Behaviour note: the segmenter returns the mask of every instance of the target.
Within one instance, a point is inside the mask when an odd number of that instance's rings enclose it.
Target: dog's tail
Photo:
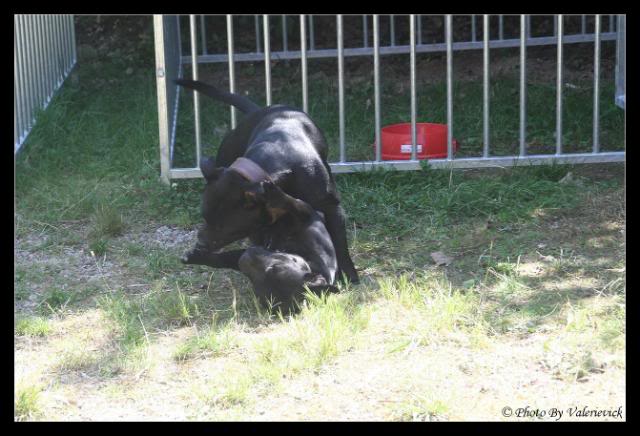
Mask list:
[[[246,97],[219,90],[212,86],[199,81],[196,81],[184,79],[176,79],[173,81],[177,84],[187,88],[193,89],[213,99],[221,101],[237,108],[242,112],[246,114],[260,110],[261,108]]]

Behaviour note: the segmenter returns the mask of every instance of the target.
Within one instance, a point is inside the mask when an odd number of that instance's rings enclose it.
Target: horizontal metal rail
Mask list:
[[[528,155],[524,157],[508,156],[493,156],[488,158],[480,157],[475,158],[437,159],[431,159],[426,162],[405,160],[401,161],[361,162],[334,162],[328,163],[334,173],[344,173],[368,171],[379,168],[403,170],[420,170],[425,163],[429,168],[440,169],[454,168],[459,169],[512,167],[522,165],[571,164],[602,163],[625,162],[625,152],[602,152],[600,153],[580,153],[560,155]]]
[[[307,58],[336,58],[338,54],[338,49],[315,49],[306,51]],[[578,34],[574,35],[564,35],[563,44],[594,42],[596,37],[592,34]],[[379,46],[380,55],[387,55],[409,53],[411,49],[410,45],[397,45],[395,46]],[[555,45],[559,41],[555,35],[546,37],[531,37],[526,40],[527,46]],[[520,47],[520,38],[514,39],[493,40],[489,41],[489,49]],[[371,56],[374,52],[373,47],[358,47],[354,48],[343,48],[344,57],[357,56]],[[301,55],[300,50],[290,51],[274,51],[270,53],[271,60],[300,59]],[[416,53],[446,52],[446,42],[426,45],[416,45]],[[453,42],[452,49],[456,51],[465,50],[483,50],[483,41],[474,42]],[[223,54],[215,55],[197,55],[197,63],[203,63],[228,62],[228,55]],[[264,53],[236,53],[233,61],[264,61],[265,57]],[[601,41],[615,41],[618,33],[601,33]],[[191,63],[191,57],[186,55],[182,57],[182,63]]]

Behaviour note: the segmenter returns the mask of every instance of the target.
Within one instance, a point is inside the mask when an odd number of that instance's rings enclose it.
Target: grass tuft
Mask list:
[[[234,337],[232,329],[235,324],[229,322],[220,328],[218,328],[214,325],[204,332],[200,332],[194,337],[190,338],[185,342],[179,345],[173,353],[174,360],[182,362],[198,357],[217,357],[223,355],[236,346],[236,341]]]
[[[42,413],[39,403],[40,395],[42,391],[42,387],[38,385],[39,386],[31,386],[18,388],[15,395],[15,405],[14,416],[16,421],[29,421],[38,418]]]
[[[122,234],[125,227],[122,215],[113,206],[102,204],[100,204],[96,209],[92,217],[92,227],[90,235],[97,238],[104,237],[114,237]]]
[[[409,401],[403,402],[394,408],[392,415],[392,419],[396,421],[424,422],[425,421],[440,421],[447,420],[447,415],[449,411],[449,406],[441,400],[434,399],[427,396],[418,396]]]
[[[39,336],[44,337],[51,333],[52,329],[51,325],[47,319],[40,317],[25,317],[17,319],[15,327],[15,334],[21,336]]]

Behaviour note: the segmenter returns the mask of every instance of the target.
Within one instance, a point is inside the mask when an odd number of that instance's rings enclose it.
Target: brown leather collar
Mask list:
[[[234,170],[242,176],[249,181],[254,183],[267,180],[271,180],[269,174],[261,167],[257,164],[251,160],[243,157],[239,157],[233,162],[229,168]]]

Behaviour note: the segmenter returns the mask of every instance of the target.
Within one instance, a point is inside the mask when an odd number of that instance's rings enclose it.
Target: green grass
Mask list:
[[[461,332],[470,337],[475,345],[482,343],[481,336],[487,335],[488,325],[483,319],[479,294],[457,289],[435,277],[427,275],[414,275],[410,276],[405,274],[397,278],[384,278],[379,281],[379,292],[389,310],[401,319],[397,334],[390,345],[388,352],[402,351],[411,346],[422,346],[457,338],[456,334]]]
[[[18,388],[15,395],[15,403],[14,416],[16,421],[23,421],[32,420],[40,416],[42,412],[39,402],[40,396],[42,389],[40,386],[29,386]]]
[[[440,400],[434,399],[427,396],[419,396],[409,401],[403,402],[394,408],[392,415],[392,419],[396,421],[436,421],[445,419],[449,410],[447,404]]]
[[[54,288],[47,290],[39,304],[40,310],[43,313],[51,313],[66,308],[69,303],[75,301],[76,297],[76,293],[72,290],[54,287]]]
[[[47,319],[40,317],[23,317],[16,320],[15,330],[15,334],[19,336],[47,336],[52,330],[51,324]]]
[[[178,346],[173,354],[173,358],[177,361],[182,362],[199,357],[214,357],[223,355],[228,352],[236,346],[236,342],[233,331],[234,324],[230,322],[219,326],[214,322],[209,328],[204,331],[198,331],[196,336],[190,338]]]
[[[254,345],[258,358],[254,368],[257,377],[277,386],[281,382],[283,377],[290,377],[303,371],[316,369],[329,362],[335,357],[356,345],[359,333],[366,329],[369,318],[369,309],[361,304],[359,293],[347,291],[339,295],[308,295],[299,315],[281,318],[285,332],[277,337],[264,339]]]
[[[104,242],[105,238],[114,237],[122,234],[125,227],[121,213],[109,206],[104,204],[100,204],[96,208],[91,220],[91,228],[89,232],[89,238],[97,241]],[[103,248],[98,250],[103,254],[106,249]]]

